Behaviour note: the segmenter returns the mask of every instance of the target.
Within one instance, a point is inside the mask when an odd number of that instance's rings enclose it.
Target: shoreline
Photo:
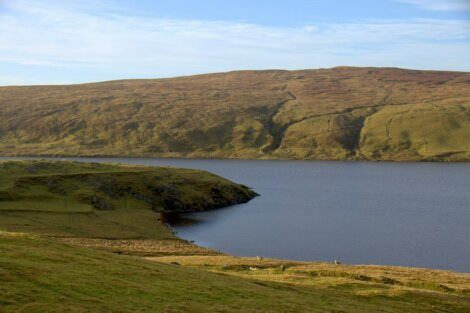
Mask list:
[[[259,256],[252,255],[246,256],[230,254],[214,248],[207,247],[197,244],[194,240],[182,238],[180,237],[171,224],[164,223],[164,226],[168,228],[177,239],[198,248],[213,252],[207,255],[208,256],[214,255],[215,256],[220,256],[220,255],[237,259],[247,259],[251,260],[260,258],[262,259],[280,262],[311,264],[324,264],[335,265],[335,261],[317,260],[288,259],[257,255]],[[355,267],[375,267],[395,269],[411,269],[429,271],[441,271],[445,272],[465,274],[470,276],[470,272],[460,271],[452,269],[437,268],[413,266],[388,264],[378,264],[374,263],[369,264],[365,263],[351,263],[339,262],[339,265]],[[153,259],[163,258],[170,258],[173,256],[157,256],[155,257],[145,257]],[[180,215],[185,213],[177,213]],[[200,213],[199,211],[194,213]]]
[[[158,156],[141,156],[137,155],[119,156],[113,154],[109,155],[80,155],[58,154],[10,154],[5,155],[0,155],[0,159],[39,159],[43,158],[48,159],[81,159],[79,158],[88,159],[98,158],[115,159],[135,159],[142,160],[146,159],[181,160],[206,160],[229,161],[239,160],[242,161],[277,161],[282,162],[286,161],[299,162],[332,162],[371,163],[408,163],[412,164],[421,163],[443,163],[447,164],[452,163],[470,163],[470,159],[454,160],[442,160],[434,158],[428,159],[372,159],[355,157],[339,159],[289,158],[273,157],[269,156],[260,158],[227,157],[194,156],[170,156],[166,155]]]

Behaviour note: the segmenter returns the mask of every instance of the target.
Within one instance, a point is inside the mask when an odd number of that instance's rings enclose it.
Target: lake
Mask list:
[[[241,256],[259,256],[301,260],[338,261],[355,264],[378,264],[436,268],[470,272],[470,163],[401,163],[292,161],[204,160],[117,158],[68,158],[81,161],[114,162],[159,166],[169,166],[204,169],[253,188],[260,196],[245,204],[208,212],[185,214],[185,218],[193,219],[194,223],[174,226],[178,236],[193,241],[197,244]]]

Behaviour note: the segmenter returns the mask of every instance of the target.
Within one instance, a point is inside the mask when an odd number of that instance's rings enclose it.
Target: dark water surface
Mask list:
[[[128,158],[88,158],[79,160],[182,167],[204,169],[251,187],[261,195],[248,203],[210,212],[184,214],[199,223],[175,227],[180,237],[192,240],[197,244],[241,256],[259,256],[304,260],[332,261],[336,259],[346,263],[399,265],[448,269],[470,272],[470,163],[390,163],[344,162],[273,161],[213,160],[140,159]]]

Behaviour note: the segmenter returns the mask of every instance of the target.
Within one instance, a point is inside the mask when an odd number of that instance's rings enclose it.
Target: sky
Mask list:
[[[326,68],[338,66],[380,66],[418,69],[470,71],[470,0],[222,0],[4,0],[0,0],[0,85],[63,84],[133,78],[157,78],[246,69],[293,69]]]

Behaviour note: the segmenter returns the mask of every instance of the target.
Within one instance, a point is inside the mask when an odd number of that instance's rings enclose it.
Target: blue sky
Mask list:
[[[75,83],[127,78],[154,78],[244,69],[268,69],[275,68],[290,69],[321,68],[345,65],[360,66],[388,66],[423,69],[470,71],[470,0],[329,0],[292,0],[288,1],[242,0],[141,0],[104,0],[100,1],[84,0],[0,0],[0,85],[47,84]]]

